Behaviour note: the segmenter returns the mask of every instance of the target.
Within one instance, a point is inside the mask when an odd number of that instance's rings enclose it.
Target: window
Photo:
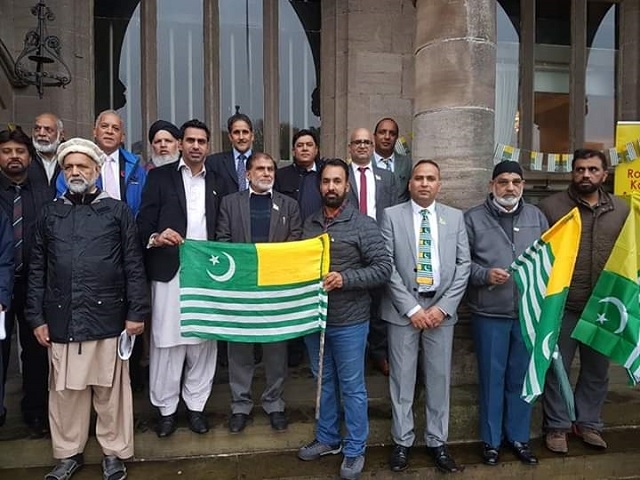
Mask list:
[[[214,152],[229,147],[226,129],[226,119],[238,110],[252,117],[256,136],[254,149],[264,149],[276,157],[289,158],[291,134],[301,128],[319,128],[318,96],[320,81],[320,0],[198,0],[141,2],[137,0],[94,0],[95,23],[96,95],[95,112],[110,108],[117,110],[125,121],[126,147],[143,153],[148,149],[146,134],[149,125],[160,117],[179,125],[192,118],[199,118],[208,124],[212,133],[211,145]]]

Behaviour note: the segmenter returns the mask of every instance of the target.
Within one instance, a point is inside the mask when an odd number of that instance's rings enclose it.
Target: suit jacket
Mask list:
[[[218,184],[220,197],[233,193],[238,192],[239,187],[238,184],[235,160],[233,150],[231,151],[221,152],[207,156],[205,163],[207,170],[215,172]]]
[[[29,177],[32,182],[39,185],[48,186],[52,191],[51,195],[52,199],[55,198],[56,192],[56,185],[55,187],[56,180],[60,172],[60,166],[56,159],[54,173],[51,180],[48,179],[45,166],[44,167],[43,161],[39,154],[34,156],[29,167]]]
[[[251,243],[250,214],[250,190],[229,194],[222,199],[216,231],[216,240],[238,243]],[[273,190],[272,195],[272,204],[269,233],[269,242],[281,242],[301,239],[302,228],[298,204],[290,198]]]
[[[397,182],[398,200],[398,204],[410,200],[408,188],[408,184],[411,174],[411,170],[413,165],[412,160],[409,156],[404,155],[394,154],[394,173]]]
[[[142,203],[137,218],[137,222],[142,243],[146,247],[151,234],[161,232],[167,228],[171,228],[177,232],[184,238],[187,230],[187,215],[186,196],[181,172],[178,168],[179,160],[172,163],[150,170],[142,196]],[[178,247],[155,247],[145,249],[145,265],[149,279],[158,281],[167,282],[173,278],[179,269],[179,252]],[[218,189],[215,175],[208,169],[205,176],[206,189],[205,194],[205,210],[207,230],[207,237],[210,241],[215,239],[215,229],[219,206],[219,200]]]
[[[34,242],[36,221],[45,205],[53,201],[55,195],[53,190],[45,183],[40,180],[32,178],[32,171],[30,166],[27,178],[23,184],[21,193],[22,201],[23,233],[23,269],[21,277],[15,280],[26,282],[28,275],[30,258]],[[0,174],[0,207],[12,224],[15,193],[12,183],[5,175]]]
[[[378,168],[373,159],[370,164],[374,177],[374,182],[376,205],[376,220],[380,225],[384,209],[398,203],[398,197],[396,181],[394,173]],[[359,194],[353,170],[352,165],[349,165],[349,177],[350,191],[349,196],[350,200],[355,207],[359,209]]]
[[[399,325],[408,325],[411,321],[405,314],[417,305],[427,308],[435,304],[449,315],[442,324],[454,324],[457,320],[457,309],[465,291],[470,271],[470,255],[467,234],[462,211],[437,203],[435,207],[438,224],[438,249],[440,264],[440,283],[433,298],[421,297],[418,293],[418,285],[416,281],[417,256],[416,251],[416,240],[413,219],[412,203],[409,201],[387,209],[382,220],[381,229],[387,248],[394,260],[394,266],[390,280],[386,286],[381,305],[381,319]]]

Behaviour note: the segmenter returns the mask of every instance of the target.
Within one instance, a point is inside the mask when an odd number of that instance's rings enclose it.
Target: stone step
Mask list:
[[[640,432],[636,429],[610,429],[606,435],[610,447],[605,453],[587,449],[574,436],[570,440],[570,453],[565,456],[559,456],[546,451],[539,440],[533,440],[532,445],[540,460],[540,464],[534,467],[522,465],[510,452],[502,451],[500,464],[494,468],[481,464],[479,453],[481,447],[476,443],[453,444],[450,450],[455,459],[466,467],[464,477],[476,480],[508,480],[519,478],[528,480],[571,479],[595,480],[608,479],[640,479]],[[128,463],[129,478],[135,479],[146,478],[156,480],[183,478],[191,480],[211,479],[222,480],[246,480],[269,479],[298,480],[327,480],[337,478],[341,455],[326,457],[317,461],[303,462],[297,459],[293,450],[244,454],[222,455],[204,458],[179,459],[160,461],[137,461]],[[385,480],[434,479],[443,478],[421,447],[413,448],[410,455],[410,468],[403,473],[393,473],[388,468],[388,460],[391,450],[389,446],[368,447],[364,471],[361,478],[365,480]],[[10,469],[1,471],[2,478],[17,480],[40,478],[49,471],[47,466],[23,469]],[[74,476],[74,480],[87,480],[99,478],[101,473],[99,465],[87,465]]]
[[[304,368],[293,373],[286,386],[287,413],[291,421],[288,431],[278,434],[270,428],[268,418],[258,407],[254,408],[252,423],[240,434],[229,434],[226,423],[229,407],[229,391],[222,374],[215,386],[207,408],[212,429],[207,435],[196,435],[187,428],[182,409],[178,430],[170,438],[160,439],[154,434],[155,413],[148,401],[146,393],[137,394],[134,402],[137,420],[135,442],[136,460],[155,461],[192,457],[231,456],[269,452],[293,451],[314,437],[315,384]],[[6,426],[0,429],[0,469],[28,466],[43,466],[52,464],[50,439],[29,439],[17,413],[17,396],[15,392],[10,396],[14,404],[9,406],[10,415]],[[640,426],[640,390],[630,388],[625,384],[626,374],[619,367],[612,367],[610,391],[603,412],[603,417],[608,428],[616,428]],[[451,403],[450,442],[463,444],[477,440],[477,387],[473,385],[459,385],[452,388]],[[368,443],[371,447],[390,445],[390,409],[387,378],[371,372],[367,378],[369,398],[370,433]],[[86,463],[97,464],[101,459],[101,454],[95,438],[91,437],[85,451]],[[423,394],[417,394],[416,425],[419,438],[424,427]],[[532,427],[533,437],[540,435],[540,408],[538,404]],[[259,398],[263,381],[258,376],[254,386],[254,398]]]

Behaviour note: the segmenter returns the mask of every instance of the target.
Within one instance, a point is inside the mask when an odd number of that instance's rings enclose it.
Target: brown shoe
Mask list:
[[[547,433],[545,437],[545,443],[547,448],[551,451],[555,453],[562,454],[568,454],[567,436],[566,432],[555,430]]]
[[[598,431],[587,427],[580,427],[575,424],[573,430],[575,435],[582,439],[583,443],[590,447],[600,450],[605,450],[608,446],[606,442]]]

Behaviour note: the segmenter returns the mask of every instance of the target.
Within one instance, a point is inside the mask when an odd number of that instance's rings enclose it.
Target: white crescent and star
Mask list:
[[[618,310],[620,318],[620,324],[617,330],[614,331],[615,335],[621,333],[626,327],[628,319],[628,314],[627,310],[625,306],[618,298],[609,296],[611,297],[606,297],[600,300],[599,303],[610,303],[615,306]]]
[[[551,358],[551,352],[549,344],[552,334],[553,336],[553,331],[547,334],[547,336],[543,339],[542,346],[542,352],[544,356],[547,360]]]
[[[219,282],[227,282],[234,276],[236,267],[235,262],[232,256],[225,252],[220,252],[229,260],[229,266],[228,270],[224,274],[218,275],[214,275],[207,269],[207,273],[212,280]],[[213,254],[209,260],[214,266],[220,263],[219,257],[214,255]]]

